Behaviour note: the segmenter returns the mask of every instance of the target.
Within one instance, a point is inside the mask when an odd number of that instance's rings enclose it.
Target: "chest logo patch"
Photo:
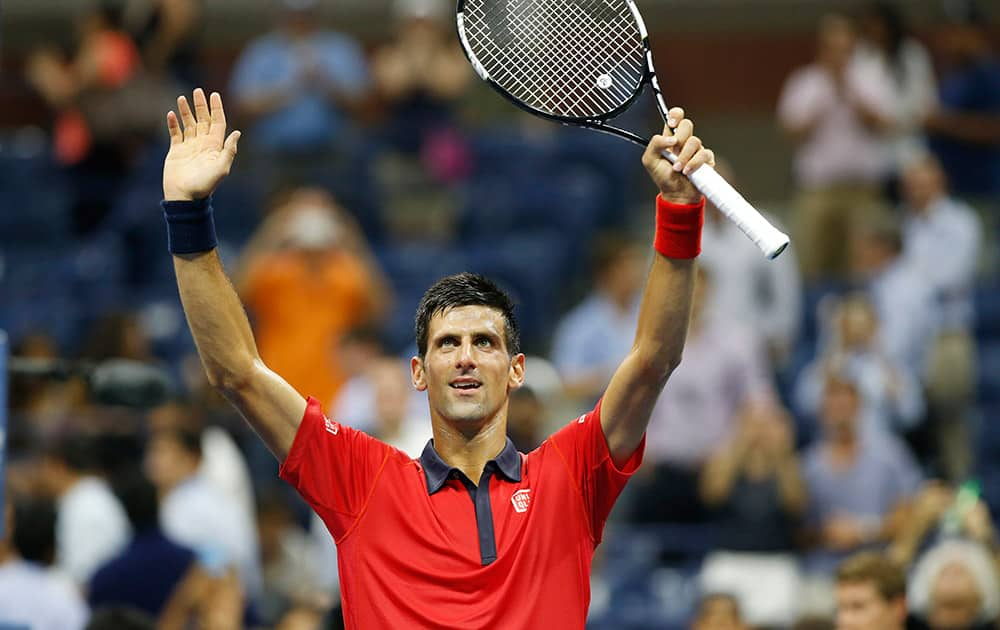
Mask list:
[[[531,500],[530,489],[522,489],[514,493],[511,497],[511,502],[514,508],[517,513],[524,513],[528,510]]]
[[[327,418],[324,418],[325,422],[325,430],[329,433],[335,436],[339,433],[339,425],[335,422]]]

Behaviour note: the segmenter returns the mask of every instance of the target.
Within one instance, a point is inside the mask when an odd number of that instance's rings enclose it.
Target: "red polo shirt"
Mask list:
[[[501,453],[488,463],[476,485],[441,460],[430,442],[418,461],[362,432],[325,418],[318,402],[310,398],[302,423],[279,474],[294,486],[325,522],[337,544],[343,606],[347,629],[412,628],[583,629],[588,608],[591,561],[613,503],[642,460],[642,444],[621,470],[612,463],[600,421],[600,406],[568,424],[527,456],[518,452],[509,440]]]

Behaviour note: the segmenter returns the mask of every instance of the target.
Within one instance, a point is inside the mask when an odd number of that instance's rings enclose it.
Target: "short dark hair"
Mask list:
[[[513,310],[514,306],[510,296],[489,279],[481,275],[465,272],[443,278],[427,290],[421,299],[416,312],[415,321],[415,333],[419,356],[424,357],[427,351],[429,322],[433,316],[452,308],[467,306],[484,306],[498,310],[503,316],[505,324],[505,344],[509,353],[513,355],[520,352],[520,334]]]
[[[56,509],[54,504],[46,499],[33,498],[17,501],[14,505],[14,530],[10,540],[17,553],[26,561],[46,565],[52,564],[55,552]]]
[[[130,471],[130,473],[121,475],[114,483],[114,490],[126,513],[133,529],[136,533],[157,529],[159,520],[159,506],[157,489],[141,471]]]
[[[876,552],[862,552],[849,557],[840,564],[837,570],[836,579],[838,584],[848,584],[871,583],[882,598],[889,603],[905,596],[906,592],[906,577],[901,568],[884,555]]]
[[[200,430],[191,427],[181,426],[173,426],[157,430],[153,435],[153,437],[165,438],[174,442],[184,451],[197,458],[202,458],[202,434]]]

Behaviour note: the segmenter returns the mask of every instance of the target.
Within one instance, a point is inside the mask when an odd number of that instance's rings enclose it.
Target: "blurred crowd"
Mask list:
[[[1000,275],[1000,62],[994,28],[972,2],[945,2],[932,32],[911,33],[897,5],[875,2],[852,14],[828,14],[816,24],[815,55],[786,78],[774,114],[793,151],[794,188],[768,215],[793,235],[793,248],[770,262],[716,209],[708,206],[690,330],[683,357],[652,415],[643,465],[620,500],[595,563],[591,617],[593,628],[832,628],[834,617],[875,602],[892,616],[905,597],[910,627],[947,630],[1000,628]],[[339,627],[336,548],[322,524],[276,477],[277,462],[207,383],[180,310],[156,205],[165,139],[162,116],[177,95],[203,83],[202,0],[103,0],[78,17],[73,43],[36,49],[23,65],[23,81],[49,109],[45,137],[13,131],[0,154],[0,192],[20,205],[0,211],[0,321],[18,358],[98,362],[120,357],[157,365],[176,382],[170,401],[145,410],[99,404],[84,379],[10,375],[6,522],[0,541],[0,618],[41,628]],[[418,456],[431,433],[426,399],[410,385],[406,359],[413,354],[412,313],[421,293],[441,275],[470,269],[493,277],[516,297],[527,351],[527,385],[510,398],[509,431],[520,451],[530,451],[563,422],[592,407],[631,345],[649,256],[651,194],[628,144],[495,111],[505,107],[476,82],[454,39],[450,4],[433,0],[397,0],[390,37],[371,45],[326,26],[318,0],[276,0],[273,29],[250,40],[232,63],[223,91],[232,120],[245,136],[236,168],[214,197],[222,257],[251,318],[262,358],[302,393],[323,401],[327,413]],[[719,169],[739,187],[741,165],[722,162]]]

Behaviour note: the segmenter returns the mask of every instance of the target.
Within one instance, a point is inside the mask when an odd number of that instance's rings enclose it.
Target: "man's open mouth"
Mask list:
[[[481,386],[481,382],[474,380],[467,380],[461,379],[450,382],[450,387],[461,390],[472,390],[477,389]]]

